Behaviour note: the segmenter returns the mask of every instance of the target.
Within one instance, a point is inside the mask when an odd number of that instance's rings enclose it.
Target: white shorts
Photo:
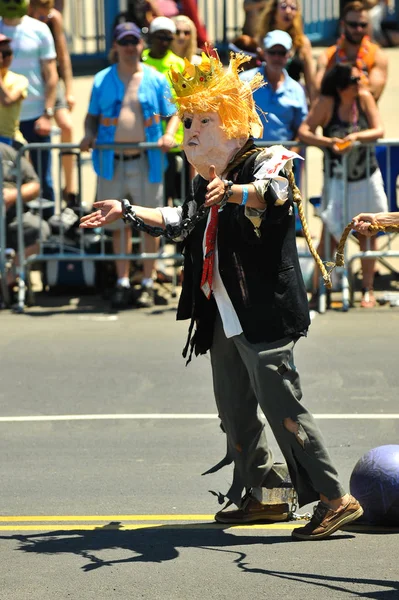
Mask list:
[[[339,241],[344,229],[354,216],[362,212],[386,212],[389,210],[387,197],[385,193],[383,181],[380,169],[377,168],[370,178],[347,183],[347,203],[344,202],[344,183],[342,178],[333,177],[326,179],[323,191],[323,206],[327,206],[321,214],[321,218],[331,234]]]
[[[132,160],[114,160],[114,175],[112,180],[108,180],[98,176],[97,193],[97,200],[116,199],[120,200],[127,198],[133,204],[153,208],[164,206],[163,189],[163,183],[149,183],[148,178],[149,167],[146,153],[142,153],[139,158]],[[127,226],[121,221],[117,221],[109,225],[105,225],[105,229],[109,230],[113,230],[125,227]]]

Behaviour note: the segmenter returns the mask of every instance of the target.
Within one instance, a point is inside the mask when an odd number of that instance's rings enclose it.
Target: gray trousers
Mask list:
[[[212,346],[210,350],[215,398],[223,428],[227,436],[228,454],[234,461],[236,478],[243,488],[259,487],[272,488],[278,483],[278,477],[273,469],[273,457],[266,438],[265,425],[258,416],[258,404],[263,411],[286,461],[292,482],[297,492],[300,506],[319,499],[320,493],[331,499],[341,497],[345,492],[338,480],[338,476],[325,447],[321,433],[313,417],[300,402],[302,395],[299,377],[293,362],[294,339],[287,338],[271,343],[250,344],[243,334],[226,339],[219,314],[216,321]],[[237,499],[230,495],[230,499],[238,504]]]

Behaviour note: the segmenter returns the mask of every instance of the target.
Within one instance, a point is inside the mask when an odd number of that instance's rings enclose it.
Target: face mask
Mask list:
[[[20,18],[27,14],[29,4],[29,0],[11,0],[7,1],[3,0],[0,0],[0,16],[7,18]]]
[[[209,176],[209,169],[210,165],[215,165],[217,175],[221,177],[224,173],[229,162],[237,152],[244,144],[247,138],[237,139],[228,139],[222,128],[222,123],[218,113],[210,113],[185,114],[183,119],[184,131],[184,135],[183,148],[188,161],[198,172],[204,179],[208,180]]]

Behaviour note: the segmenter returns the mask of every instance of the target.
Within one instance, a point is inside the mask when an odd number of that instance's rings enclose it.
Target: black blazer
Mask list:
[[[229,202],[219,214],[218,232],[219,272],[239,319],[246,339],[251,343],[272,342],[289,336],[296,337],[305,334],[310,324],[307,296],[300,268],[296,244],[294,211],[291,190],[287,202],[280,206],[275,206],[276,195],[270,186],[265,194],[266,208],[260,228],[261,236],[257,236],[253,225],[244,213],[244,207]],[[192,318],[198,327],[192,340],[197,354],[206,352],[212,344],[213,330],[216,313],[216,304],[212,296],[208,301],[200,288],[203,259],[203,238],[207,220],[203,219],[184,241],[184,281],[177,314],[177,320]],[[237,184],[248,183],[254,180],[253,169],[256,155],[253,155],[230,176]],[[198,175],[193,182],[194,199],[198,207],[203,204],[208,182]]]

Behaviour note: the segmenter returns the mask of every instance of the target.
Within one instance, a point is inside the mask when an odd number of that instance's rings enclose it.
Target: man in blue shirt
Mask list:
[[[240,77],[246,81],[250,81],[258,71],[262,73],[267,85],[254,92],[254,100],[264,126],[262,140],[267,141],[290,141],[296,139],[298,128],[307,115],[308,111],[305,93],[301,85],[290,77],[285,69],[292,46],[291,36],[286,32],[279,30],[275,30],[268,33],[263,41],[265,52],[266,62],[259,67],[242,73]]]
[[[167,162],[162,159],[161,151],[166,152],[173,147],[175,133],[180,122],[178,116],[173,116],[176,110],[171,101],[171,91],[166,77],[139,61],[144,47],[140,28],[135,23],[127,22],[117,25],[114,32],[113,52],[115,64],[97,73],[94,80],[88,112],[85,122],[85,135],[80,144],[81,151],[86,151],[95,145],[108,144],[130,144],[126,148],[100,150],[95,148],[93,152],[93,165],[98,177],[97,201],[109,198],[129,199],[132,203],[154,207],[163,205],[163,172]],[[117,285],[111,302],[114,308],[125,308],[133,303],[133,296],[130,291],[129,260],[117,260]],[[134,302],[141,307],[153,306],[154,298],[152,274],[154,260],[144,260],[141,290]],[[132,254],[132,244],[130,232],[119,224],[113,229],[113,249],[115,254]],[[158,241],[145,234],[144,247],[146,253],[156,253]],[[136,145],[142,142],[156,142],[159,146],[142,153]],[[162,127],[162,120],[168,121],[164,133]]]

